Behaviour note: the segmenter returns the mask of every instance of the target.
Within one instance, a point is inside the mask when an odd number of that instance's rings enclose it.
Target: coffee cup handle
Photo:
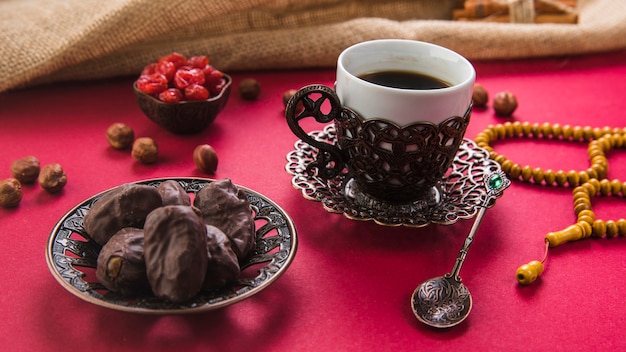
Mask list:
[[[315,159],[307,165],[307,172],[315,174],[314,168],[317,170],[317,176],[325,180],[330,179],[340,174],[344,168],[345,164],[343,155],[340,149],[335,145],[319,141],[310,136],[299,124],[301,120],[308,117],[313,117],[318,123],[328,123],[340,118],[343,109],[338,97],[332,88],[321,85],[310,85],[300,89],[291,97],[286,106],[285,112],[287,123],[293,133],[304,142],[318,149],[318,153]],[[322,109],[327,110],[326,102],[328,102],[330,108],[327,113],[322,112]]]

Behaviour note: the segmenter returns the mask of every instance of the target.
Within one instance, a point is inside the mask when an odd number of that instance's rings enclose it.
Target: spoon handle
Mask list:
[[[465,260],[470,247],[474,240],[474,237],[481,224],[484,215],[489,204],[496,198],[510,185],[510,181],[506,177],[502,171],[491,173],[487,178],[486,176],[484,180],[486,191],[486,197],[483,203],[479,206],[479,210],[472,226],[457,257],[455,263],[451,272],[445,275],[448,278],[453,278],[456,282],[461,282],[461,279],[459,275],[461,268]]]

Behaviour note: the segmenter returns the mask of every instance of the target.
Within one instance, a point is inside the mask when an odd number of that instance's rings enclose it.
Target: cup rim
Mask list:
[[[424,95],[439,95],[465,88],[468,84],[472,84],[476,78],[476,73],[475,69],[469,60],[460,54],[452,50],[442,46],[428,42],[408,39],[376,39],[360,42],[352,45],[344,49],[340,54],[337,61],[337,66],[349,76],[355,79],[359,84],[370,87],[380,89],[398,94],[404,94],[413,95],[417,94]],[[448,87],[427,90],[421,89],[414,89],[398,88],[372,83],[361,78],[351,72],[345,67],[344,62],[345,58],[354,50],[359,48],[374,45],[391,44],[394,43],[410,43],[413,45],[419,45],[443,52],[456,58],[461,63],[467,66],[469,72],[469,76],[459,83],[453,84]]]

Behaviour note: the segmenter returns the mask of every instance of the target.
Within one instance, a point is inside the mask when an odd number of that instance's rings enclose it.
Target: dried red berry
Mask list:
[[[203,70],[204,72],[206,85],[209,86],[219,85],[224,76],[222,72],[216,69],[209,65],[207,65]]]
[[[176,72],[176,67],[174,63],[169,61],[161,61],[163,62],[159,62],[156,69],[158,73],[160,73],[166,77],[169,82],[173,79]]]
[[[187,61],[183,55],[179,53],[175,52],[168,55],[162,57],[157,60],[157,64],[164,61],[168,61],[174,63],[175,67],[178,68],[182,66],[187,65]]]
[[[160,93],[168,88],[168,82],[167,78],[163,75],[156,72],[155,74],[140,76],[136,84],[138,89],[143,92],[151,95],[155,95]]]
[[[222,79],[216,84],[215,85],[211,85],[207,87],[211,95],[211,96],[215,96],[219,95],[226,85],[226,80]]]
[[[203,86],[198,84],[191,84],[184,89],[184,95],[187,100],[197,101],[201,100],[205,100],[209,98],[209,92],[206,87]]]
[[[202,70],[197,68],[187,69],[181,68],[176,71],[174,78],[174,85],[180,89],[184,89],[188,86],[193,84],[202,85],[205,83],[205,76]]]
[[[188,57],[187,63],[189,66],[202,69],[209,64],[209,60],[207,56],[193,56],[189,58]]]
[[[157,71],[158,64],[156,63],[151,63],[144,67],[144,68],[141,73],[141,76],[150,75],[155,73],[159,73]]]
[[[164,102],[171,103],[176,103],[180,102],[183,98],[183,94],[179,89],[175,88],[169,88],[159,94],[158,99]]]

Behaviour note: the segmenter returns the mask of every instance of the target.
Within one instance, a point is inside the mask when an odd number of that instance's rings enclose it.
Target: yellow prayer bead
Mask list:
[[[503,155],[495,153],[497,152],[492,152],[492,158],[497,162],[502,165],[504,163],[509,160]]]
[[[626,236],[626,220],[622,218],[623,219],[619,219],[616,223],[617,223],[618,231],[619,236]]]
[[[501,164],[502,169],[505,173],[509,174],[513,165],[513,162],[505,159]]]
[[[579,184],[580,182],[580,178],[578,174],[575,170],[570,170],[567,174],[567,181],[570,186],[575,186]]]
[[[533,123],[531,126],[531,132],[534,137],[539,137],[539,136],[541,133],[541,128],[539,124],[537,123]]]
[[[550,123],[543,123],[540,128],[541,132],[541,133],[546,139],[552,136],[553,132],[552,127]]]
[[[516,163],[512,165],[510,171],[510,176],[514,179],[518,179],[521,174],[521,166],[518,164]]]
[[[535,168],[533,171],[533,178],[534,182],[540,184],[544,179],[544,173],[542,169],[540,168]]]
[[[555,139],[559,139],[562,135],[563,134],[563,130],[560,124],[555,124],[553,125],[552,126],[552,133]]]
[[[505,130],[505,136],[508,138],[514,137],[515,135],[515,131],[511,123],[509,122],[508,122],[504,124]]]
[[[573,130],[571,126],[569,125],[564,125],[562,129],[562,133],[563,137],[565,140],[569,140],[573,135]]]
[[[551,169],[549,169],[544,172],[544,178],[546,185],[551,186],[554,184],[556,177],[554,173]]]
[[[542,273],[544,269],[543,264],[539,261],[534,260],[530,262],[519,267],[516,272],[516,278],[519,283],[523,285],[528,285],[535,281]]]
[[[573,139],[576,141],[583,141],[583,135],[584,137],[583,130],[580,126],[575,126],[573,129]]]
[[[574,204],[575,208],[578,204],[582,204],[591,205],[591,200],[588,198],[579,197],[574,199]],[[583,209],[580,211],[584,210],[586,209]],[[580,212],[576,213],[577,214]]]
[[[609,180],[605,179],[604,179],[600,181],[600,192],[603,196],[607,196],[610,195],[611,191],[611,185]]]
[[[506,130],[504,126],[500,124],[495,126],[495,130],[496,134],[499,139],[503,139],[506,135]]]
[[[595,157],[600,156],[604,156],[605,154],[604,152],[598,145],[594,144],[590,144],[588,148],[588,156],[590,160]]]
[[[592,209],[591,204],[589,201],[584,201],[586,202],[579,203],[574,206],[574,210],[575,214],[579,214],[581,211],[586,210],[590,210]]]
[[[588,224],[593,224],[593,223],[595,219],[595,213],[591,210],[583,210],[577,214],[579,223],[580,221],[584,221],[590,223]]]
[[[620,180],[615,179],[611,181],[610,180],[611,192],[614,195],[619,195],[622,191],[622,184]]]
[[[523,122],[521,125],[523,134],[526,136],[530,135],[532,131],[532,127],[530,123],[528,122]]]
[[[595,190],[591,193],[589,194],[595,194],[599,191],[600,185],[600,181],[596,178],[594,178],[589,180],[588,184],[594,187]]]
[[[589,141],[593,139],[594,137],[594,133],[592,128],[588,126],[585,126],[583,129],[583,135],[584,141]]]
[[[567,176],[563,170],[559,170],[556,174],[556,181],[557,185],[562,187],[563,186],[567,183]]]
[[[609,220],[605,222],[606,228],[606,236],[609,238],[613,238],[617,236],[618,232],[618,228],[616,223],[612,220]]]
[[[595,237],[603,237],[606,232],[606,225],[604,221],[600,220],[596,220],[592,225],[592,235]]]
[[[533,173],[532,167],[531,167],[528,165],[527,165],[523,167],[521,171],[522,179],[527,182],[531,180]]]
[[[578,172],[580,181],[579,184],[582,184],[588,182],[590,178],[588,173],[587,173],[583,171],[580,171]]]

